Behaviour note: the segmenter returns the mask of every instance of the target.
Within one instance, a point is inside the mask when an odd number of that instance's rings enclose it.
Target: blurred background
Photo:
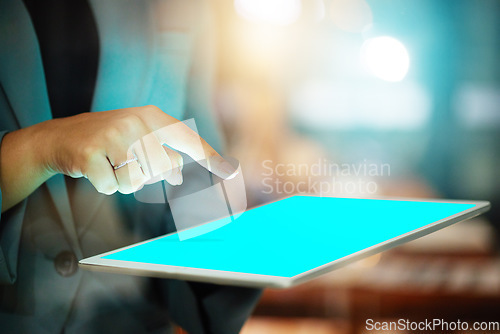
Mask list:
[[[216,86],[215,107],[228,143],[226,152],[240,160],[247,186],[249,206],[258,205],[296,193],[313,193],[331,196],[373,197],[378,195],[490,200],[493,208],[487,215],[455,226],[342,269],[290,290],[268,290],[242,333],[364,333],[366,319],[390,320],[405,318],[414,321],[437,318],[453,321],[499,321],[500,297],[500,259],[498,253],[500,180],[500,0],[445,0],[212,0],[216,36]]]

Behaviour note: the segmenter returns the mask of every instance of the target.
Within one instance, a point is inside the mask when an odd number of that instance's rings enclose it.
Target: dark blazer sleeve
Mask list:
[[[0,215],[0,284],[11,284],[15,282],[17,275],[17,262],[22,225],[26,204],[26,200],[25,200]],[[1,146],[1,142],[7,131],[0,131],[0,148]],[[0,187],[0,207],[2,202],[2,190]]]
[[[168,294],[169,298],[169,311],[174,322],[191,334],[230,334],[239,333],[245,322],[251,314],[261,295],[261,290],[249,288],[226,286],[202,283],[178,281],[170,281]]]

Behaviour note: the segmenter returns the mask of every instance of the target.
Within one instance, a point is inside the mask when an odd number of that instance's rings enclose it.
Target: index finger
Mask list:
[[[178,121],[155,131],[155,135],[162,144],[165,144],[176,150],[187,154],[202,166],[219,177],[226,179],[234,177],[237,170],[221,157],[219,153],[206,142],[198,133],[183,122]],[[194,127],[194,119],[192,122]],[[190,122],[191,120],[186,121]]]

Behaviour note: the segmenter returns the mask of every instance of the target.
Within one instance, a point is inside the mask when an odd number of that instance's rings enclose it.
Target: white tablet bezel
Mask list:
[[[288,288],[305,282],[351,263],[416,239],[458,222],[466,220],[486,212],[490,207],[490,203],[485,201],[443,200],[439,199],[391,198],[378,197],[370,199],[383,200],[410,201],[452,203],[471,204],[475,206],[460,213],[448,217],[386,241],[312,269],[292,277],[286,277],[245,273],[207,269],[143,263],[127,261],[104,259],[102,257],[164,237],[165,235],[91,257],[79,261],[79,265],[84,269],[103,272],[137,275],[143,276],[176,279],[218,284],[263,288]]]

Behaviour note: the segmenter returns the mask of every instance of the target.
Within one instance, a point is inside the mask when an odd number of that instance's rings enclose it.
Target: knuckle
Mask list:
[[[92,144],[87,144],[82,147],[81,150],[80,154],[83,161],[88,162],[92,160],[97,154],[98,150],[99,150],[97,146]]]
[[[130,194],[134,192],[134,189],[132,187],[126,186],[120,186],[119,190],[118,191],[123,194]]]
[[[140,116],[132,113],[128,113],[113,120],[113,123],[107,126],[107,127],[103,132],[101,138],[103,138],[100,143],[114,143],[120,146],[125,148],[124,145],[128,145],[130,150],[130,145],[139,140],[139,138],[144,131],[144,124]]]
[[[117,128],[113,126],[106,129],[104,134],[105,138],[109,141],[115,140],[121,135],[121,131]]]
[[[163,113],[163,111],[158,107],[154,105],[149,105],[145,106],[145,107],[148,112],[155,113],[161,113],[159,112]]]
[[[144,183],[146,178],[146,176],[140,172],[136,173],[133,173],[136,175],[131,175],[130,178],[130,182],[133,188],[134,187],[138,187]]]
[[[135,183],[134,183],[129,187],[128,191],[129,195],[130,193],[134,193],[140,190],[144,185],[144,184],[143,180],[142,180]]]
[[[120,130],[126,133],[129,133],[142,125],[142,120],[138,115],[131,113],[129,113],[121,118],[117,123]]]
[[[136,191],[143,185],[144,181],[145,181],[143,177],[135,176],[131,176],[130,179],[123,183],[120,183],[119,192],[123,193],[124,194],[128,194],[132,193]]]
[[[108,184],[103,185],[98,191],[102,193],[107,195],[111,195],[115,193],[118,189],[118,186],[115,184],[108,183]]]

